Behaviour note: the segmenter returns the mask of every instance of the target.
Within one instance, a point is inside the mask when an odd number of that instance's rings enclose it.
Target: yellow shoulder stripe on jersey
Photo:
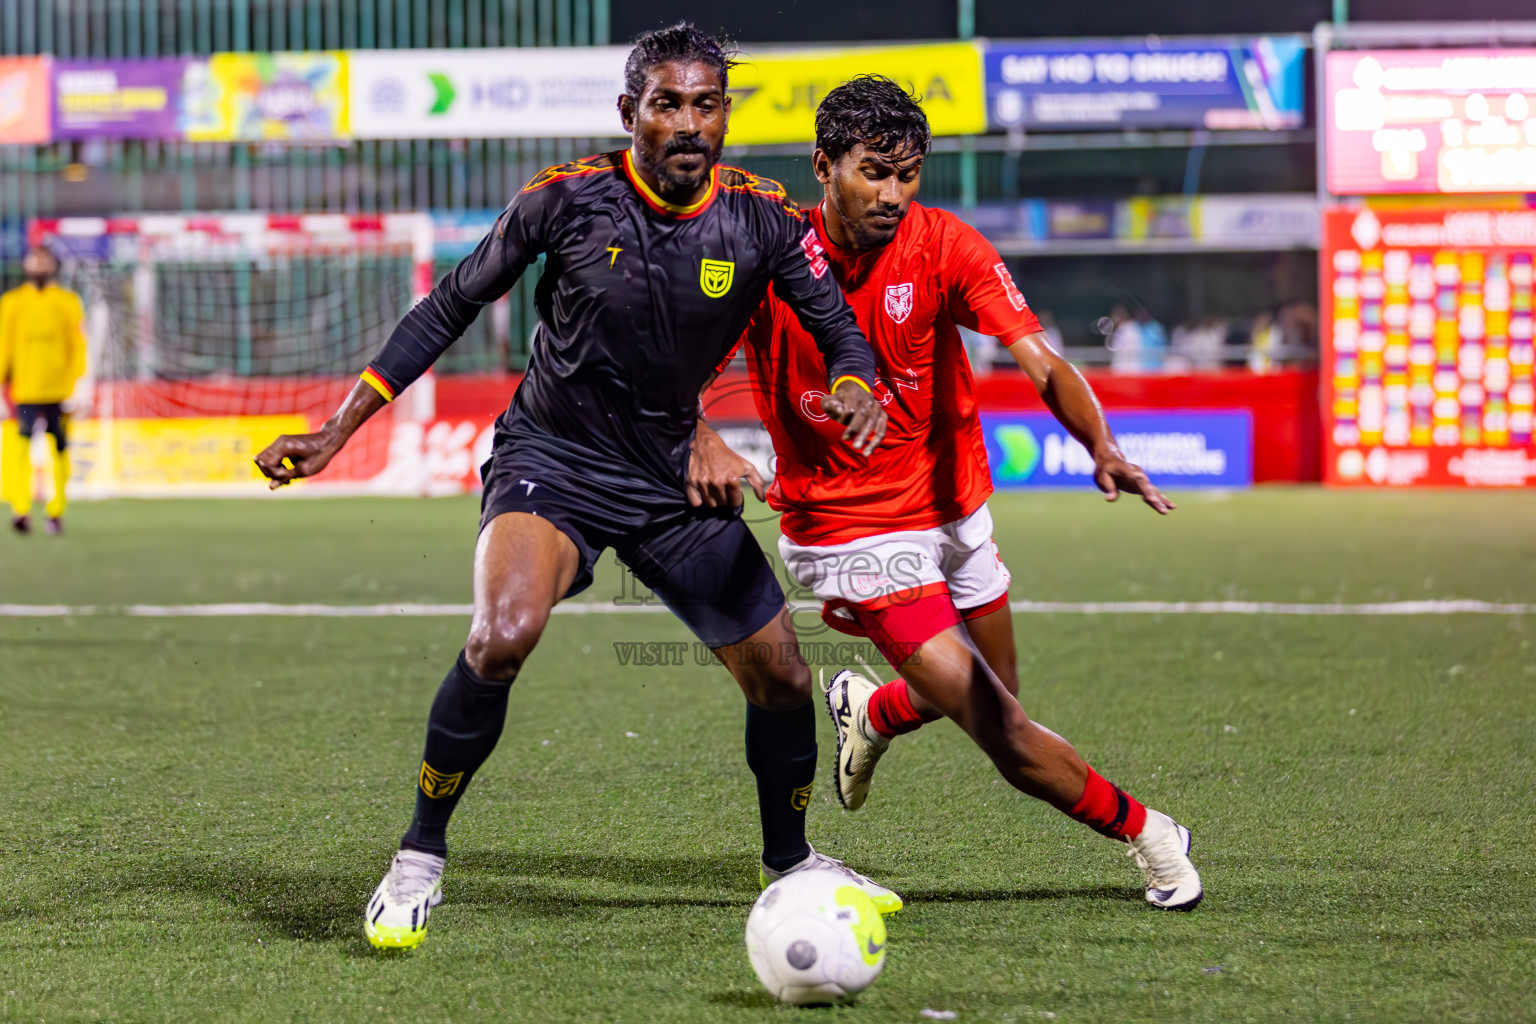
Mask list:
[[[631,150],[625,150],[623,158],[627,175],[641,197],[646,203],[659,212],[682,218],[696,216],[715,198],[719,187],[718,168],[711,167],[710,184],[703,198],[696,202],[685,206],[668,202],[652,190],[638,173],[634,165]]]
[[[564,164],[547,167],[528,182],[521,191],[528,192],[537,190],[556,181],[610,171],[617,169],[611,154],[604,153],[581,158]]]
[[[716,166],[720,173],[721,187],[733,191],[741,191],[759,195],[769,199],[788,200],[787,192],[782,184],[775,180],[757,175],[742,168],[721,164]]]
[[[757,196],[776,203],[782,212],[795,219],[802,219],[804,214],[797,204],[789,198],[783,185],[775,180],[759,176],[740,168],[723,164],[717,166],[721,190]]]
[[[872,393],[872,387],[862,379],[854,375],[846,374],[834,380],[829,391],[835,392],[840,385],[846,381],[852,381],[867,392]]]
[[[392,402],[396,394],[386,381],[369,367],[360,374],[360,379],[368,384],[388,402]]]

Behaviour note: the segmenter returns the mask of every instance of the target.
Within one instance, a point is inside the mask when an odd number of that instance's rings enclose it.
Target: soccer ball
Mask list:
[[[869,896],[838,871],[806,869],[792,873],[771,884],[757,900],[747,920],[746,941],[749,957],[760,981],[778,1000],[796,1005],[846,1002],[874,982],[884,966],[886,935],[883,921]]]

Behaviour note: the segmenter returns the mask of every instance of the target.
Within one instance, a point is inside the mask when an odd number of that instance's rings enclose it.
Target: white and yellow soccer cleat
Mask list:
[[[1203,898],[1203,889],[1200,877],[1188,855],[1191,844],[1191,832],[1165,814],[1148,808],[1146,822],[1139,835],[1129,842],[1128,856],[1133,856],[1146,878],[1146,902],[1159,909],[1184,911],[1193,910]]]
[[[869,722],[868,703],[879,685],[848,669],[835,674],[823,690],[826,706],[837,733],[836,757],[833,770],[833,787],[842,806],[849,811],[859,810],[866,801],[875,766],[890,744],[890,740],[877,734]]]
[[[427,922],[431,909],[441,902],[441,878],[445,863],[445,858],[414,850],[401,850],[395,855],[390,868],[375,891],[365,910],[364,932],[369,944],[380,949],[410,949],[420,945],[426,937]]]
[[[848,867],[841,861],[817,852],[813,848],[805,859],[783,871],[774,871],[765,864],[760,868],[760,885],[765,889],[775,881],[794,872],[809,869],[831,870],[847,876],[851,882],[868,895],[881,915],[888,916],[901,910],[904,905],[902,899],[895,893]]]

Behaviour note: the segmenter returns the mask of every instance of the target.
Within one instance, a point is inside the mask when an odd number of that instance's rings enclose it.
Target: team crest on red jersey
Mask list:
[[[912,311],[914,287],[912,283],[904,283],[896,285],[888,285],[885,289],[885,310],[894,322],[899,325],[907,319]]]

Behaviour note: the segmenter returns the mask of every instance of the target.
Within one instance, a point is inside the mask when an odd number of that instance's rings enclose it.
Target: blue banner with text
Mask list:
[[[1298,37],[1260,37],[1237,40],[1159,40],[1131,41],[1088,40],[1071,42],[993,41],[986,46],[984,64],[989,126],[996,130],[1068,130],[1134,128],[1280,129],[1299,128],[1304,120],[1303,41]]]
[[[1159,488],[1242,487],[1252,485],[1252,424],[1248,411],[1173,411],[1108,414],[1109,423],[1127,459],[1143,468]],[[1000,489],[1093,487],[1094,461],[1087,451],[1049,413],[982,413],[981,418],[994,485]]]

